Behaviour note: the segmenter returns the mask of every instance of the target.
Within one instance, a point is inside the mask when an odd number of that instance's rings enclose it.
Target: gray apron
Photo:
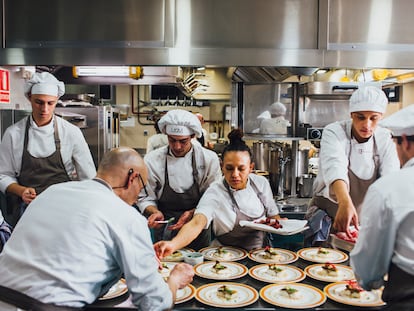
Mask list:
[[[245,227],[241,227],[239,223],[243,220],[252,221],[256,219],[247,215],[242,213],[236,200],[227,182],[224,179],[223,182],[232,201],[232,206],[233,210],[236,214],[236,219],[235,224],[232,230],[226,233],[216,237],[219,242],[224,245],[229,245],[238,247],[243,248],[247,250],[251,250],[257,248],[265,247],[267,234],[268,233]],[[253,189],[261,202],[264,208],[264,210],[262,214],[259,218],[263,217],[265,215],[266,207],[264,203],[265,201],[262,196],[262,194],[258,189],[251,179],[250,180]]]
[[[388,274],[388,281],[386,282],[382,297],[384,301],[391,306],[395,308],[397,306],[394,304],[408,304],[412,307],[414,307],[414,275],[410,274],[399,268],[395,264],[391,263]]]
[[[182,193],[177,193],[170,187],[169,182],[167,163],[168,154],[170,150],[168,146],[167,151],[167,155],[165,161],[165,183],[162,194],[158,201],[158,208],[164,215],[164,219],[168,220],[172,217],[176,218],[173,223],[166,224],[163,228],[154,230],[154,235],[155,241],[166,240],[172,239],[178,232],[177,230],[171,231],[166,228],[171,225],[177,222],[179,218],[184,212],[195,209],[202,195],[200,192],[197,180],[197,171],[195,157],[195,152],[193,149],[192,159],[193,183],[191,187]],[[188,247],[197,250],[209,246],[211,239],[211,228],[203,230],[200,234]]]
[[[49,156],[44,158],[38,158],[34,157],[27,151],[28,139],[28,133],[30,126],[30,117],[27,118],[25,133],[23,150],[20,174],[17,178],[19,184],[26,187],[31,187],[35,189],[37,196],[48,187],[54,184],[70,181],[70,179],[67,173],[61,157],[60,146],[60,142],[56,120],[54,120],[54,136],[56,151]],[[17,208],[20,207],[20,215],[23,213],[27,205],[17,196],[9,194],[9,195],[15,197],[9,201],[9,202]]]
[[[348,173],[350,192],[350,196],[355,207],[357,211],[358,215],[360,214],[361,206],[366,193],[370,185],[372,184],[380,177],[379,172],[379,164],[376,140],[374,135],[374,147],[373,158],[375,167],[374,168],[374,172],[372,177],[366,180],[360,178],[354,174],[349,165],[348,166]],[[309,205],[310,207],[315,206],[325,211],[331,218],[335,218],[336,213],[339,205],[335,203],[324,197],[317,196],[313,197]],[[348,160],[350,156],[349,154]]]

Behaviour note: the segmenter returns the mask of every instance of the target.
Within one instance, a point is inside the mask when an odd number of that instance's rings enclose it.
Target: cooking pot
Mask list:
[[[253,158],[255,165],[255,169],[265,171],[269,171],[269,156],[271,148],[271,144],[272,143],[268,142],[258,141],[260,142],[254,142],[253,145]]]
[[[302,174],[299,179],[299,183],[298,188],[299,186],[299,197],[305,198],[310,197],[312,197],[313,193],[313,184],[315,177],[314,175],[310,174]]]

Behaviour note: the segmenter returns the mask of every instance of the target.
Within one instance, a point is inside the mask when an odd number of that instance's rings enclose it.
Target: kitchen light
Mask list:
[[[134,79],[138,79],[143,76],[143,72],[142,67],[136,66],[73,66],[72,71],[73,77],[77,78],[81,76],[98,76],[121,77],[129,77]]]

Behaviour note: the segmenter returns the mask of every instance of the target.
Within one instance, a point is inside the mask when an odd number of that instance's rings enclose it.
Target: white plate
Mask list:
[[[260,281],[272,283],[288,283],[299,282],[303,280],[306,276],[304,272],[300,269],[294,266],[284,265],[279,266],[283,271],[277,274],[273,274],[271,270],[269,270],[269,264],[261,264],[250,268],[249,273],[250,276]]]
[[[110,288],[106,294],[99,298],[99,300],[103,300],[112,299],[124,295],[128,290],[125,279],[122,278]]]
[[[340,295],[340,292],[346,288],[347,281],[339,282],[329,284],[325,286],[324,291],[327,297],[337,302],[345,304],[354,306],[369,307],[381,306],[385,305],[381,298],[381,291],[379,290],[365,291],[361,292],[361,298],[350,298]]]
[[[200,302],[207,305],[216,307],[227,308],[236,308],[249,305],[253,303],[257,300],[259,296],[256,290],[252,287],[244,284],[239,283],[223,282],[218,283],[212,283],[204,285],[198,288],[196,294],[195,298]],[[233,299],[227,300],[221,298],[217,296],[217,291],[219,287],[225,285],[231,289],[237,291],[237,295]]]
[[[164,279],[168,279],[169,276],[172,270],[177,263],[178,262],[163,262],[161,263],[163,267],[161,270],[159,268],[158,271],[162,276]]]
[[[253,260],[254,261],[261,263],[269,263],[284,264],[288,264],[296,261],[298,258],[297,254],[291,251],[283,249],[276,248],[272,248],[281,256],[275,259],[270,259],[264,258],[265,251],[265,248],[259,248],[261,249],[256,249],[249,252],[249,258]]]
[[[175,303],[176,304],[182,303],[191,300],[195,295],[196,290],[195,287],[192,285],[190,284],[188,285],[182,289],[180,289],[177,291]]]
[[[248,253],[244,250],[239,248],[228,246],[222,246],[221,248],[227,253],[226,257],[221,257],[217,255],[217,249],[220,247],[210,247],[204,248],[199,251],[203,254],[205,259],[208,260],[217,261],[215,260],[224,261],[237,261],[242,259],[246,257]]]
[[[302,249],[297,252],[298,256],[308,261],[319,263],[340,263],[345,261],[348,260],[348,255],[341,251],[329,248],[323,248],[329,251],[330,252],[326,255],[322,256],[318,254],[319,247],[312,247],[310,248],[306,248]]]
[[[271,226],[263,224],[256,223],[255,221],[239,221],[240,226],[244,226],[258,230],[277,234],[282,235],[291,235],[299,233],[307,229],[307,220],[287,219],[285,220],[279,220],[279,223],[283,226],[280,229],[276,229]]]
[[[201,277],[210,279],[219,280],[229,280],[238,278],[242,277],[246,275],[248,271],[247,267],[241,264],[234,262],[220,262],[223,266],[227,267],[226,273],[215,273],[213,267],[217,262],[209,261],[211,262],[206,262],[198,264],[199,265],[194,266],[195,274]]]
[[[306,284],[296,283],[289,284],[271,284],[264,287],[260,290],[260,297],[267,302],[274,305],[286,308],[299,309],[313,308],[321,305],[326,302],[326,297],[324,293],[320,290],[312,286]],[[287,286],[298,290],[299,299],[295,299],[287,297],[281,294],[281,290]]]
[[[180,262],[184,260],[184,258],[183,254],[186,253],[191,252],[195,252],[193,249],[189,248],[185,248],[178,250],[171,255],[165,257],[161,259],[161,261],[168,262]]]
[[[309,276],[314,279],[326,282],[335,282],[344,281],[348,280],[355,279],[355,276],[353,272],[351,267],[343,265],[335,264],[337,271],[338,276],[333,276],[320,274],[325,270],[322,268],[325,264],[315,264],[313,265],[307,266],[304,270],[308,276]]]

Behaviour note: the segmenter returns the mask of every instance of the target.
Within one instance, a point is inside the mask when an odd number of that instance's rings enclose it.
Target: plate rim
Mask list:
[[[260,295],[256,289],[250,285],[244,284],[245,283],[227,282],[213,282],[215,283],[211,283],[205,284],[197,288],[195,296],[195,299],[200,302],[207,305],[215,307],[226,308],[236,308],[250,305],[257,301],[258,300]],[[217,304],[213,302],[209,302],[199,297],[199,293],[205,288],[216,286],[223,286],[221,285],[235,286],[242,287],[247,289],[253,293],[253,299],[243,303],[229,305]]]
[[[303,252],[316,249],[319,249],[319,247],[306,247],[308,248],[303,248],[297,251],[297,255],[304,260],[316,263],[325,263],[327,262],[335,264],[337,263],[341,263],[346,261],[349,259],[349,255],[348,255],[344,252],[343,251],[332,248],[326,248],[328,249],[338,253],[342,255],[343,258],[342,259],[323,261],[318,261],[313,259],[309,257],[303,256]]]
[[[194,298],[196,291],[197,290],[195,286],[191,284],[189,284],[185,287],[189,287],[191,290],[191,291],[190,295],[182,299],[178,300],[175,301],[174,304],[178,304],[186,302],[192,299],[193,298]]]
[[[309,288],[315,291],[319,294],[320,294],[322,300],[312,305],[300,306],[296,306],[281,304],[271,300],[265,297],[263,293],[268,289],[268,288],[282,286],[286,284],[269,284],[265,286],[260,290],[259,294],[262,299],[268,303],[284,308],[295,309],[305,309],[314,308],[323,304],[326,302],[327,298],[326,294],[321,290],[318,288],[314,286],[302,283],[292,283],[296,286]]]
[[[290,264],[297,261],[298,260],[298,256],[295,252],[288,250],[285,249],[272,247],[274,249],[278,250],[282,252],[287,253],[293,256],[292,260],[291,261],[283,262],[283,263],[271,261],[272,260],[260,259],[258,260],[254,258],[253,257],[252,253],[264,250],[266,248],[259,248],[251,250],[248,254],[248,257],[252,260],[259,263],[272,263],[281,264],[283,265]],[[258,261],[261,260],[263,261]]]
[[[184,256],[181,256],[180,259],[173,260],[169,259],[164,259],[167,257],[169,256],[167,256],[159,260],[162,262],[182,262],[184,260]],[[190,248],[184,247],[179,249],[176,251],[184,250],[188,252],[195,252],[195,250]]]
[[[219,247],[231,249],[238,251],[242,255],[239,257],[237,257],[230,260],[222,260],[220,261],[227,262],[238,261],[243,259],[247,257],[247,251],[243,249],[238,247],[228,246],[222,245],[224,246],[211,246],[200,249],[199,252],[203,254],[205,259],[212,261],[218,260],[215,258],[209,256],[204,253],[208,251],[209,250],[213,250],[219,248]]]
[[[282,264],[280,265],[286,267],[287,267],[300,272],[301,276],[297,280],[287,281],[276,281],[268,279],[260,278],[259,276],[255,275],[254,275],[252,271],[268,265],[268,264],[265,263],[253,266],[249,269],[249,275],[253,278],[260,281],[268,283],[280,284],[284,284],[297,283],[302,281],[306,278],[306,274],[303,270],[298,267],[292,265]]]
[[[128,292],[128,288],[127,286],[126,279],[124,278],[120,278],[113,286],[120,282],[124,284],[125,286],[125,288],[121,291],[118,293],[108,297],[103,297],[107,294],[106,293],[97,299],[104,301],[104,300],[108,300],[120,297]],[[109,292],[109,289],[108,290]]]
[[[243,270],[241,274],[236,275],[232,276],[226,276],[226,279],[237,279],[243,277],[248,274],[248,270],[249,270],[246,266],[240,263],[231,261],[219,261],[221,262],[239,267],[240,268]],[[206,279],[219,280],[223,280],[222,278],[218,278],[210,277],[206,275],[201,274],[197,272],[197,268],[208,264],[215,263],[215,261],[210,261],[210,260],[198,264],[194,266],[194,273],[198,276]]]
[[[347,281],[339,281],[341,282],[336,282],[325,285],[323,290],[326,296],[330,299],[336,302],[343,304],[352,306],[365,307],[375,307],[387,305],[386,304],[382,299],[380,296],[379,299],[378,303],[370,303],[366,304],[350,303],[349,301],[342,299],[340,299],[331,294],[329,291],[332,287],[340,285],[346,285]]]
[[[341,281],[330,281],[325,278],[314,275],[309,272],[309,270],[316,267],[320,267],[324,265],[324,263],[314,263],[316,264],[309,265],[306,267],[305,267],[304,271],[306,274],[308,276],[313,279],[320,281],[331,283],[339,282]],[[340,280],[342,281],[346,281],[350,280],[355,279],[355,275],[351,267],[346,265],[338,264],[335,263],[335,265],[346,269],[351,271],[354,277],[350,279],[344,280]]]

